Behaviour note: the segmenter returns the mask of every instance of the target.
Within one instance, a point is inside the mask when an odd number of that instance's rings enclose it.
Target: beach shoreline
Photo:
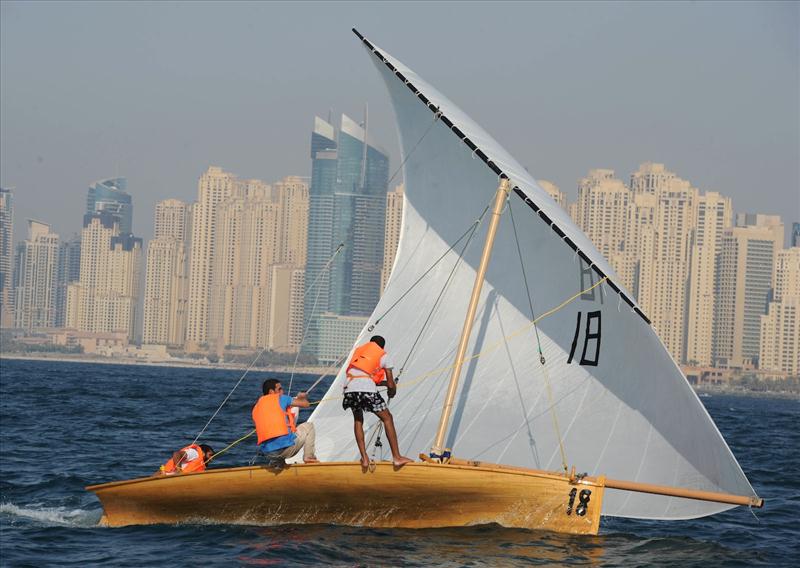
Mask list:
[[[49,355],[16,354],[0,353],[0,360],[21,360],[100,364],[185,368],[228,370],[245,370],[249,367],[243,364],[231,363],[195,363],[186,360],[170,361],[146,361],[130,358],[111,359],[102,357],[72,356],[60,353]],[[767,397],[800,400],[800,393],[788,391],[750,390],[737,386],[727,386],[691,385],[697,394],[710,396],[719,395],[758,397]],[[336,368],[320,366],[299,366],[295,368],[278,365],[263,367],[253,367],[250,372],[270,373],[293,373],[315,375],[334,375],[339,372]]]
[[[216,364],[204,363],[194,363],[188,360],[168,361],[150,361],[131,358],[116,358],[76,356],[72,357],[66,354],[59,353],[52,356],[46,355],[18,354],[0,353],[0,360],[20,360],[99,364],[147,366],[163,367],[229,370],[246,370],[249,365],[234,363],[220,363]],[[268,372],[310,374],[335,374],[338,370],[330,367],[318,366],[299,366],[294,368],[285,366],[275,365],[276,366],[256,367],[251,368],[250,372]]]

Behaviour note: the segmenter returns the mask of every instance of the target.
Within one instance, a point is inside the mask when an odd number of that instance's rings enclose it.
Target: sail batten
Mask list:
[[[479,263],[480,247],[452,250],[451,245],[479,215],[494,194],[500,175],[509,177],[514,196],[529,206],[514,210],[516,231],[507,215],[501,220],[470,338],[447,441],[456,457],[521,467],[559,469],[559,444],[563,442],[570,465],[591,475],[719,493],[754,495],[754,491],[704,407],[630,295],[615,281],[614,271],[585,235],[503,148],[456,106],[412,70],[361,37],[386,84],[396,113],[406,187],[401,235],[393,271],[373,316],[358,339],[359,345],[375,332],[384,336],[396,366],[407,360],[396,398],[391,403],[402,451],[411,455],[428,450],[436,432],[451,363]],[[609,489],[604,499],[603,514],[639,518],[691,518],[720,512],[731,505]],[[358,454],[352,436],[352,417],[341,409],[342,371],[310,419],[318,425],[317,453],[324,460],[352,459]],[[545,378],[531,324],[529,297],[523,284],[518,242],[536,313],[546,315],[536,325],[552,390],[552,399],[545,395]],[[487,229],[482,223],[473,234],[474,243],[483,242]],[[417,342],[426,315],[435,309],[435,314]],[[376,421],[369,418],[367,440],[375,433]],[[565,428],[560,437],[554,428],[552,415]],[[442,255],[445,259],[427,272]]]

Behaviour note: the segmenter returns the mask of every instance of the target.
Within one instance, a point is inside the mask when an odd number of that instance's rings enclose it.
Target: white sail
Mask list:
[[[501,221],[469,346],[447,439],[455,457],[559,471],[562,463],[553,416],[555,412],[568,463],[581,472],[618,479],[753,496],[754,492],[719,431],[629,293],[620,287],[608,263],[565,213],[500,145],[457,107],[407,67],[364,39],[364,43],[386,83],[395,109],[405,163],[405,206],[401,238],[390,282],[358,344],[375,334],[384,336],[397,373],[401,371],[398,394],[391,404],[402,451],[411,456],[428,451],[433,443],[452,364],[488,222],[481,223],[459,264],[464,239],[448,251],[492,201],[501,172],[511,179],[510,207],[516,226],[516,239],[508,209]],[[656,519],[694,518],[725,510],[730,505],[654,495],[609,490],[602,509],[606,515]],[[323,460],[356,460],[351,413],[342,409],[343,368],[311,418],[318,430],[318,456]],[[547,365],[542,367],[517,245],[519,240],[535,315],[542,315],[607,276],[608,280],[539,321],[538,332]],[[368,441],[378,421],[369,417]],[[456,263],[458,267],[436,305]],[[553,390],[548,397],[547,378]]]

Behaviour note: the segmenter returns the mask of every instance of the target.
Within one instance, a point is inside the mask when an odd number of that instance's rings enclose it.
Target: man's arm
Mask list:
[[[291,406],[301,408],[308,408],[310,405],[310,403],[305,392],[299,392],[295,398],[291,401]]]
[[[393,398],[396,393],[396,383],[394,379],[392,370],[393,369],[389,368],[384,369],[387,383],[387,393],[389,398]]]

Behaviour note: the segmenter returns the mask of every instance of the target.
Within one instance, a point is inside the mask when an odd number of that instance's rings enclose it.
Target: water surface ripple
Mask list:
[[[321,564],[347,566],[515,566],[550,565],[645,566],[797,566],[800,562],[800,483],[797,476],[800,469],[800,403],[795,400],[714,395],[703,400],[766,506],[754,512],[742,507],[708,518],[679,522],[657,522],[604,518],[599,537],[577,537],[489,526],[424,530],[378,529],[321,525],[301,526],[236,526],[209,524],[131,527],[113,529],[97,527],[102,511],[96,498],[84,490],[85,485],[149,474],[174,450],[195,436],[239,377],[242,371],[4,360],[0,362],[0,566],[128,566],[173,565],[312,566]],[[249,375],[205,434],[204,441],[219,449],[251,429],[249,412],[266,373]],[[243,465],[253,456],[254,446],[246,441],[218,460],[217,466]],[[295,375],[295,390],[317,377]]]

